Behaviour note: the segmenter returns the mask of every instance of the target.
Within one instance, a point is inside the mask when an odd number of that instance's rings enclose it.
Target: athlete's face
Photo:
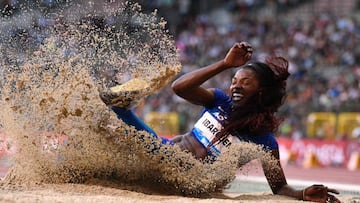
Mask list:
[[[258,79],[254,71],[250,69],[245,69],[243,68],[238,70],[232,79],[232,82],[230,86],[230,92],[234,107],[236,107],[243,106],[252,96],[258,92],[260,88],[260,84]]]

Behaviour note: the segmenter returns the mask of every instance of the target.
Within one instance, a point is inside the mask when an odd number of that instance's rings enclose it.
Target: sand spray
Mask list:
[[[1,183],[1,188],[15,188],[45,184],[60,183],[81,183],[92,182],[96,179],[116,180],[120,183],[140,183],[148,181],[161,185],[166,185],[174,192],[197,195],[217,191],[232,181],[239,167],[254,159],[266,160],[271,164],[276,162],[259,147],[249,143],[235,144],[214,163],[196,160],[191,154],[182,151],[176,146],[163,145],[146,132],[138,131],[122,122],[99,98],[99,91],[124,82],[132,78],[142,78],[149,81],[150,88],[146,95],[155,93],[167,85],[180,72],[181,68],[174,40],[167,30],[165,20],[158,17],[155,10],[152,14],[146,14],[141,11],[140,5],[128,2],[112,1],[105,3],[101,1],[90,4],[79,1],[70,1],[65,5],[51,12],[43,13],[43,18],[50,20],[50,25],[40,25],[34,22],[13,23],[23,19],[20,15],[39,16],[39,9],[28,3],[21,6],[19,14],[7,17],[0,23],[2,40],[0,46],[1,77],[0,90],[1,105],[0,120],[2,131],[8,135],[9,146],[15,149],[12,158],[13,167]]]

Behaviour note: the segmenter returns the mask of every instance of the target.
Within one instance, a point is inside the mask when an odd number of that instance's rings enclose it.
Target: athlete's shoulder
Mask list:
[[[218,88],[215,88],[214,91],[215,102],[222,103],[227,102],[225,103],[230,103],[231,101],[231,99],[228,94],[227,94],[222,90]]]

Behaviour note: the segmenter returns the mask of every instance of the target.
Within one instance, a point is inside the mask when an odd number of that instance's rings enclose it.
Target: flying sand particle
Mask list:
[[[214,163],[196,160],[189,153],[181,151],[178,147],[163,145],[146,132],[138,131],[117,119],[115,114],[104,105],[98,96],[100,90],[136,77],[149,82],[149,89],[145,96],[152,94],[166,86],[180,71],[180,65],[174,41],[165,28],[166,22],[156,16],[156,12],[145,15],[138,4],[112,2],[101,4],[101,9],[94,9],[95,4],[88,5],[72,2],[58,10],[44,14],[44,18],[50,19],[51,25],[18,27],[13,22],[18,21],[20,17],[16,15],[5,19],[1,29],[2,36],[0,57],[1,63],[1,124],[4,132],[9,135],[12,146],[16,149],[11,170],[1,183],[3,188],[15,188],[54,183],[84,183],[99,180],[116,180],[120,183],[140,183],[149,181],[161,185],[167,185],[169,190],[183,194],[196,195],[213,192],[221,189],[235,178],[235,173],[237,169],[251,160],[259,158],[271,163],[272,159],[258,147],[249,143],[235,144]],[[26,4],[21,7],[25,14],[35,16],[39,14],[39,10]],[[13,34],[8,34],[10,24]]]

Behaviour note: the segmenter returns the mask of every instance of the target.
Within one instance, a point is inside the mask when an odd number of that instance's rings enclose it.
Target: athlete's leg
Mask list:
[[[116,114],[118,118],[125,122],[127,124],[131,126],[134,126],[136,130],[142,130],[147,132],[153,136],[154,138],[161,139],[161,141],[163,144],[168,143],[173,144],[171,143],[173,142],[168,139],[163,137],[159,137],[154,130],[138,117],[132,110],[120,107],[114,106],[113,105],[112,109]]]
[[[154,130],[151,128],[146,124],[138,117],[135,114],[132,110],[120,107],[114,106],[113,105],[112,109],[116,114],[118,118],[122,120],[127,124],[131,126],[134,126],[136,130],[143,130],[148,132],[154,136],[154,137],[158,138],[158,137]]]
[[[116,113],[118,118],[122,120],[130,126],[134,126],[136,130],[142,130],[147,132],[157,139],[161,139],[162,143],[173,143],[166,138],[163,138],[158,136],[153,129],[146,124],[132,112],[131,107],[135,106],[138,102],[149,94],[150,88],[149,83],[144,80],[138,78],[134,78],[123,84],[112,87],[106,90],[100,92],[100,97],[104,103],[112,109]]]

